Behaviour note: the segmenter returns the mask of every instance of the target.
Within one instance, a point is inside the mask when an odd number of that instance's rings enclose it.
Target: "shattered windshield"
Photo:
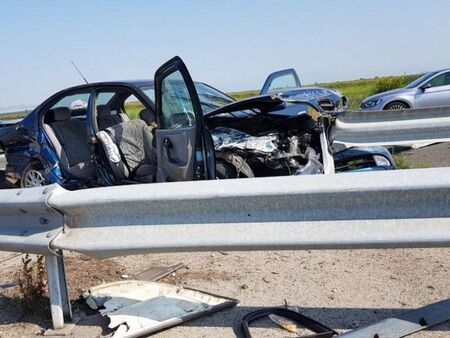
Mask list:
[[[226,95],[215,89],[209,86],[202,83],[197,83],[195,84],[200,101],[202,108],[204,114],[226,105],[235,101]]]

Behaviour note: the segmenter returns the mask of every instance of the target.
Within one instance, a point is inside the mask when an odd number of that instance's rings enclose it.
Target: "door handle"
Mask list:
[[[163,140],[163,146],[165,149],[166,155],[169,161],[173,163],[174,161],[171,156],[170,150],[173,148],[173,144],[170,138],[169,137],[165,137]]]

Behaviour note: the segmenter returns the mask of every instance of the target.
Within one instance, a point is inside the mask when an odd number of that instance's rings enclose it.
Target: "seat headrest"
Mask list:
[[[65,107],[60,107],[52,109],[52,120],[55,121],[65,121],[70,119],[71,117],[71,112],[69,108]]]
[[[97,116],[99,117],[110,116],[111,114],[111,108],[107,105],[98,105],[97,108]]]
[[[139,114],[140,119],[144,121],[148,125],[156,121],[156,117],[155,113],[151,110],[147,109],[143,109]]]

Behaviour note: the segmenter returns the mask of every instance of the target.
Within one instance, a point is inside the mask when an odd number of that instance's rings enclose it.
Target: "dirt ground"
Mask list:
[[[246,313],[264,307],[283,305],[285,301],[290,305],[299,306],[302,312],[341,332],[369,324],[391,316],[441,300],[450,298],[450,249],[397,249],[395,250],[293,251],[184,253],[131,256],[99,261],[76,255],[70,255],[67,260],[68,277],[72,300],[76,301],[82,290],[104,282],[123,279],[126,275],[131,276],[151,267],[171,265],[182,262],[188,265],[162,281],[169,283],[194,288],[237,299],[241,302],[238,306],[159,333],[154,337],[241,337],[240,320]],[[20,289],[16,286],[0,290],[0,337],[30,337],[42,334],[44,329],[51,327],[49,310],[43,308],[27,314],[23,310],[19,301]],[[90,321],[81,324],[72,331],[75,336],[88,338],[103,335],[110,336],[111,331],[106,328],[107,320],[101,320],[91,312]],[[0,258],[1,266],[0,285],[15,280],[15,275],[20,268],[20,256],[1,262],[9,254],[1,253]],[[252,331],[255,337],[297,337],[276,327],[271,322],[263,320],[255,324]],[[442,338],[450,336],[450,322],[416,334],[410,337]],[[76,302],[74,308],[83,306]]]

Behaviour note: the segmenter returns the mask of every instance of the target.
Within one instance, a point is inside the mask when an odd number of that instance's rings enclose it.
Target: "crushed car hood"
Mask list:
[[[219,108],[204,114],[206,118],[225,113],[253,109],[255,109],[254,113],[266,113],[270,111],[274,110],[284,102],[275,95],[271,95],[266,95],[257,96],[237,101],[223,106]]]
[[[341,98],[340,94],[334,90],[330,89],[315,87],[308,87],[288,91],[274,95],[267,94],[237,101],[221,107],[217,109],[204,114],[205,118],[212,117],[216,115],[238,111],[247,110],[251,110],[257,114],[264,114],[278,112],[289,109],[288,104],[303,105],[308,105],[320,112],[324,111],[319,104],[322,100],[330,100],[336,105]]]

